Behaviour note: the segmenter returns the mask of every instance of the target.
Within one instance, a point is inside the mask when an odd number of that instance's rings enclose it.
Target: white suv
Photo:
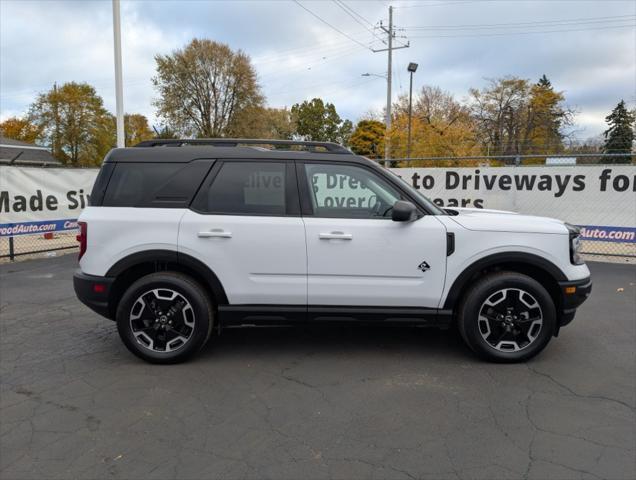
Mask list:
[[[78,299],[97,312],[116,321],[121,338],[133,354],[155,363],[172,363],[186,359],[203,347],[213,330],[235,325],[288,324],[325,321],[396,322],[445,328],[455,323],[469,347],[486,359],[502,362],[523,361],[538,353],[570,321],[591,290],[590,272],[578,255],[579,230],[558,220],[494,211],[467,209],[441,209],[386,169],[334,143],[221,139],[217,140],[161,140],[145,142],[134,148],[114,149],[107,156],[94,185],[89,205],[80,216],[80,268],[73,278]]]

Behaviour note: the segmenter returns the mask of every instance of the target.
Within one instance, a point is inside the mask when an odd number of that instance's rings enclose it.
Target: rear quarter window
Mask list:
[[[102,206],[117,207],[186,208],[190,202],[213,163],[209,160],[198,160],[186,163],[116,163],[110,178],[103,200]]]
[[[89,206],[101,206],[105,195],[106,189],[115,165],[112,163],[104,163],[100,169],[96,178],[89,200]]]

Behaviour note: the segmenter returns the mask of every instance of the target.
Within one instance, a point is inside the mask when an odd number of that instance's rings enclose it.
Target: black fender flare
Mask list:
[[[465,288],[472,277],[479,272],[489,268],[512,263],[526,265],[531,268],[541,270],[549,275],[557,282],[567,281],[567,277],[559,267],[550,261],[538,255],[522,252],[503,252],[486,256],[476,261],[466,268],[454,281],[451,287],[444,303],[444,309],[453,309],[458,303]]]
[[[192,271],[206,282],[212,293],[217,304],[224,305],[229,304],[228,299],[222,284],[213,270],[199,260],[189,255],[176,251],[155,249],[157,250],[148,250],[134,253],[123,258],[116,262],[108,271],[106,276],[115,278],[124,272],[138,265],[153,263],[159,265],[169,263],[177,264],[186,271]]]

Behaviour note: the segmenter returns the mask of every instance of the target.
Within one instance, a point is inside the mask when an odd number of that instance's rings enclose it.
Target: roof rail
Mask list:
[[[171,147],[177,147],[191,145],[205,145],[223,147],[236,147],[244,145],[269,145],[275,148],[279,146],[298,146],[307,147],[307,150],[315,152],[353,155],[350,150],[336,143],[331,142],[309,141],[282,140],[248,139],[217,138],[210,139],[158,139],[143,141],[135,145],[135,147],[160,147],[164,146]],[[318,149],[324,149],[324,152]]]

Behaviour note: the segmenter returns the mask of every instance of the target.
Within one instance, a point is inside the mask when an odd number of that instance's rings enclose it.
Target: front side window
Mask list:
[[[210,213],[247,215],[286,215],[286,169],[284,163],[259,162],[227,162],[222,165],[207,193],[206,211]]]
[[[364,168],[350,165],[318,164],[311,164],[307,163],[305,168],[314,215],[319,217],[346,218],[391,218],[391,210],[395,202],[401,199],[400,192],[375,173]]]

